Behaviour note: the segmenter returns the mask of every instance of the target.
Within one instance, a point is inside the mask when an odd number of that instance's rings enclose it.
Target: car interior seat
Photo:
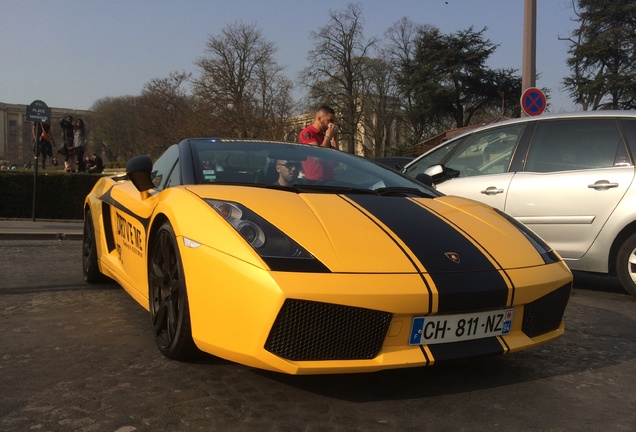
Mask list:
[[[259,170],[257,174],[255,179],[255,183],[260,184],[273,184],[277,182],[279,175],[276,169],[277,160],[268,158],[264,167],[264,168]]]

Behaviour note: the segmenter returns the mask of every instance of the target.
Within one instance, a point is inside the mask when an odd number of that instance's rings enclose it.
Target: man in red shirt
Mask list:
[[[325,106],[321,106],[315,113],[314,123],[308,126],[301,131],[299,135],[299,142],[305,144],[338,149],[335,137],[337,133],[336,127],[334,123],[335,117],[334,111],[331,107]],[[305,174],[305,178],[309,180],[334,180],[335,176],[334,167],[332,162],[318,159],[309,156],[303,163],[303,167]]]

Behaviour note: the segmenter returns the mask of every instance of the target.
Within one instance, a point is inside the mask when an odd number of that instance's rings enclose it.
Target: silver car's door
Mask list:
[[[503,173],[498,174],[468,177],[462,177],[449,180],[437,185],[437,189],[447,195],[456,195],[480,201],[498,209],[505,210],[505,206],[506,198],[510,182],[515,173]]]
[[[634,176],[634,167],[618,167],[588,171],[567,171],[555,173],[542,173],[520,172],[516,175],[510,185],[506,204],[504,210],[535,231],[565,258],[579,258],[585,254],[614,209],[626,192]]]
[[[528,153],[524,172],[518,172],[511,181],[504,210],[525,224],[542,237],[565,258],[577,259],[584,255],[629,187],[634,177],[634,168],[630,161],[615,120],[611,119],[587,119],[546,121],[538,123]]]

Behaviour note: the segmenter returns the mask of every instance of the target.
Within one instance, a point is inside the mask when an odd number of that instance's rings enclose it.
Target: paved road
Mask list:
[[[114,283],[86,286],[81,278],[80,241],[0,240],[0,430],[5,431],[301,431],[305,432],[356,431],[636,431],[636,396],[633,391],[636,374],[636,302],[621,290],[616,281],[606,278],[577,277],[577,284],[566,313],[566,335],[554,343],[509,356],[443,366],[354,375],[294,377],[256,370],[208,356],[188,364],[163,359],[153,344],[148,314]]]

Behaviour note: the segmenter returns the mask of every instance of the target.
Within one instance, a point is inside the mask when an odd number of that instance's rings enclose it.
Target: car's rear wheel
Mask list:
[[[187,360],[193,357],[197,352],[192,336],[186,287],[182,264],[174,232],[169,222],[165,222],[159,229],[153,239],[150,251],[148,269],[150,311],[155,340],[156,344],[163,355],[171,359],[180,360]]]
[[[632,234],[621,246],[617,255],[616,268],[618,277],[622,285],[631,295],[636,297],[636,234]]]
[[[99,269],[95,236],[95,232],[93,224],[91,211],[89,209],[85,215],[83,236],[82,249],[82,260],[84,280],[89,283],[97,283],[103,281],[104,278]]]

